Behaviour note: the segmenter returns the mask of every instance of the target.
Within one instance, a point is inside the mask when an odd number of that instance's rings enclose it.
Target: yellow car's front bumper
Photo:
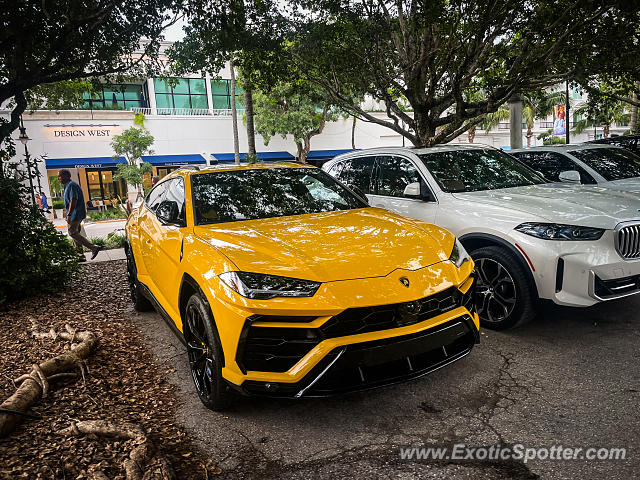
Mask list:
[[[479,320],[473,309],[473,276],[469,275],[460,282],[421,298],[392,304],[335,309],[335,313],[322,307],[322,302],[306,305],[301,302],[295,316],[288,308],[279,310],[272,304],[267,311],[220,300],[212,305],[225,355],[225,364],[222,375],[233,387],[247,394],[285,397],[322,396],[384,385],[423,375],[465,356],[479,339]],[[419,281],[417,273],[410,280]]]

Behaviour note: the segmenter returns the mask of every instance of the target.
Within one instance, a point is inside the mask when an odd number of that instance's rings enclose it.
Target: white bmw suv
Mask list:
[[[501,330],[533,317],[537,298],[549,299],[558,304],[583,307],[640,292],[640,197],[634,194],[590,186],[549,183],[528,167],[501,151],[485,146],[441,146],[423,149],[403,148],[384,148],[356,151],[338,156],[324,165],[323,169],[362,196],[366,195],[371,205],[389,209],[406,216],[436,224],[453,232],[475,260],[478,278],[476,301],[483,326]]]

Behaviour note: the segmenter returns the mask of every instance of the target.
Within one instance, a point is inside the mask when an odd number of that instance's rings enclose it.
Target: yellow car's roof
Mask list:
[[[180,170],[183,172],[192,175],[204,173],[210,173],[218,171],[250,170],[260,170],[278,168],[316,168],[314,166],[297,162],[263,162],[265,163],[243,164],[238,165],[234,164],[220,164],[209,166],[200,167],[198,170],[186,168]]]

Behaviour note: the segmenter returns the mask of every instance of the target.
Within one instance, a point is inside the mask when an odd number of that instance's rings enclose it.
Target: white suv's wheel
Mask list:
[[[475,262],[477,274],[476,297],[476,307],[483,327],[498,330],[506,329],[527,321],[535,316],[534,300],[535,296],[531,289],[526,272],[518,260],[512,253],[501,247],[492,246],[480,248],[470,253]]]

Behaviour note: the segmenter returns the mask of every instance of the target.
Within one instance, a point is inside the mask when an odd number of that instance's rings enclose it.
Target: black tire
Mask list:
[[[537,293],[524,267],[514,255],[503,247],[489,246],[472,251],[471,256],[476,264],[477,280],[475,292],[476,297],[475,302],[481,325],[485,328],[496,330],[504,330],[529,321],[536,316],[535,304]]]
[[[200,294],[196,293],[190,297],[184,310],[183,323],[183,334],[187,346],[189,365],[197,394],[204,405],[211,410],[218,411],[228,408],[232,393],[223,378],[221,372],[224,356],[209,307],[202,298]]]
[[[153,307],[152,303],[144,295],[137,277],[137,270],[132,250],[128,242],[125,246],[125,250],[127,259],[127,272],[129,288],[131,300],[136,311],[141,312],[151,311]]]

